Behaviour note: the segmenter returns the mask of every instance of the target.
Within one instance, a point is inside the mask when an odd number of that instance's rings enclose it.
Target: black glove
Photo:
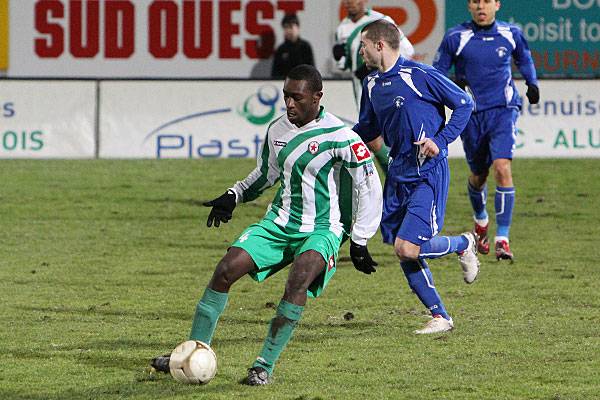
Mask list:
[[[207,226],[210,227],[214,224],[215,227],[219,227],[221,222],[227,223],[232,217],[232,213],[236,205],[236,194],[230,189],[219,197],[211,201],[205,202],[202,204],[207,207],[212,207],[207,220]]]
[[[540,99],[539,88],[535,85],[531,84],[533,85],[527,85],[528,88],[526,94],[530,104],[538,104]]]
[[[372,71],[365,65],[367,64],[364,64],[354,72],[355,77],[361,81],[362,83],[362,80]]]
[[[345,54],[345,45],[341,44],[336,44],[335,46],[334,44],[332,51],[334,60],[337,61],[339,61]]]
[[[377,271],[374,267],[378,265],[371,257],[371,256],[366,245],[360,245],[352,241],[351,240],[350,249],[350,256],[353,264],[356,269],[366,274],[370,274]]]

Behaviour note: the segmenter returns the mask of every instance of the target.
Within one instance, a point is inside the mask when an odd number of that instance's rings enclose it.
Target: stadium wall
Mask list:
[[[225,80],[221,81],[109,80],[0,80],[0,158],[170,158],[255,157],[269,122],[283,113],[284,105],[281,95],[281,81]],[[525,105],[518,123],[516,157],[600,157],[600,80],[573,81],[545,80],[540,82],[542,100],[539,105]],[[352,127],[357,116],[350,82],[337,80],[325,80],[322,104]],[[463,157],[461,145],[459,140],[450,146],[450,157]],[[521,92],[525,91],[524,83],[519,80],[518,85]]]

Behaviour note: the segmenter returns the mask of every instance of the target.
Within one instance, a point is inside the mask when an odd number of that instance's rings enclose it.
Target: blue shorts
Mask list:
[[[461,136],[467,161],[472,172],[477,175],[487,171],[494,160],[502,158],[507,159],[512,159],[515,148],[516,136],[516,122],[518,115],[517,108],[497,107],[472,114],[468,123]]]
[[[438,234],[443,227],[450,175],[447,158],[444,158],[424,176],[419,181],[410,183],[400,183],[388,176],[384,189],[383,214],[380,226],[384,243],[393,244],[396,237],[420,246]]]

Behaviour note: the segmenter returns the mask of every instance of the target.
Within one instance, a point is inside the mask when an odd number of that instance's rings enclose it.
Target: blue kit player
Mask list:
[[[382,19],[364,26],[361,33],[361,55],[368,67],[377,69],[368,75],[363,84],[359,121],[353,129],[366,141],[382,133],[386,144],[390,149],[391,161],[385,183],[381,229],[384,242],[393,245],[410,287],[434,317],[421,329],[414,332],[420,334],[437,333],[451,330],[454,325],[436,289],[426,260],[457,252],[466,283],[473,283],[479,271],[479,262],[476,255],[477,239],[471,231],[458,236],[438,236],[443,224],[450,176],[447,158],[447,145],[456,139],[467,123],[473,107],[471,97],[433,67],[404,59],[399,52],[400,33],[395,25]],[[445,106],[453,110],[449,123],[445,124]]]
[[[486,209],[487,193],[486,182],[491,165],[496,182],[495,204],[496,220],[495,252],[497,260],[503,259],[514,260],[509,245],[509,233],[515,199],[515,190],[512,178],[511,163],[515,148],[516,130],[515,125],[522,102],[512,78],[511,65],[513,60],[524,78],[528,88],[526,95],[531,104],[539,103],[539,92],[534,64],[526,41],[520,29],[505,22],[495,20],[495,16],[500,7],[500,0],[467,0],[468,7],[473,19],[451,29],[446,34],[440,46],[433,65],[445,75],[454,63],[456,82],[471,94],[475,104],[473,113],[461,137],[471,173],[468,180],[468,192],[474,212],[475,231],[479,238],[478,251],[484,254],[489,253],[488,227],[489,219]]]

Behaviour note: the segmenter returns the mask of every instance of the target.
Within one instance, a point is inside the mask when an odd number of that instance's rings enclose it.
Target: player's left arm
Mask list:
[[[347,147],[340,149],[340,156],[345,167],[352,177],[354,190],[357,194],[357,209],[352,227],[350,253],[352,261],[356,269],[367,274],[374,272],[377,264],[371,257],[367,247],[367,241],[375,235],[381,220],[383,200],[381,182],[368,148],[353,131]]]
[[[440,152],[447,149],[448,145],[456,139],[464,129],[467,124],[472,112],[473,106],[473,102],[470,96],[453,82],[439,71],[432,69],[424,73],[425,81],[428,89],[424,91],[424,97],[430,101],[440,104],[452,110],[450,118],[446,125],[432,139]],[[427,156],[432,156],[432,154],[424,154]]]
[[[515,48],[513,52],[513,57],[515,64],[524,78],[528,89],[526,95],[531,104],[537,104],[540,99],[538,82],[535,67],[528,44],[520,29],[513,27],[512,30],[515,43]]]

